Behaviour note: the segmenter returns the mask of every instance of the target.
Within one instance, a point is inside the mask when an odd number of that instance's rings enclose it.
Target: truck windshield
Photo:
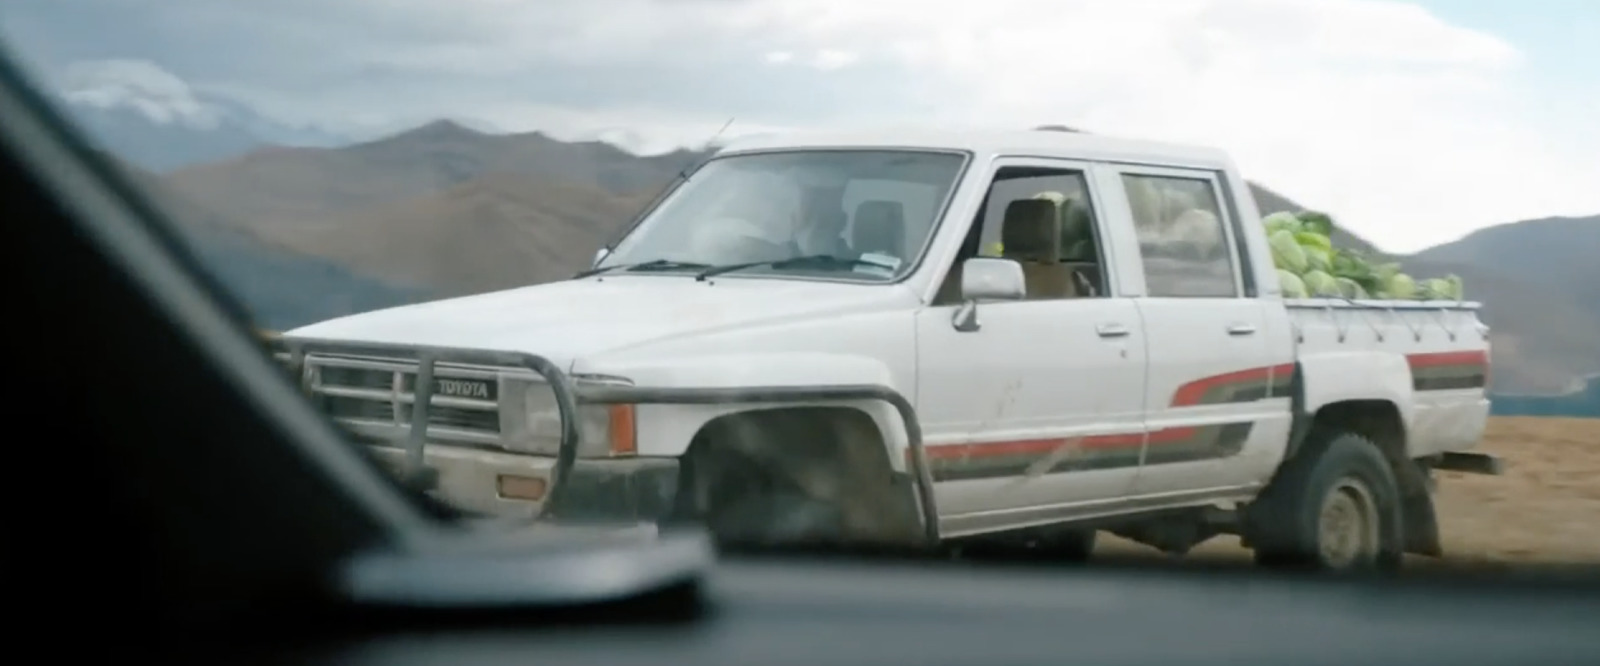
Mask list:
[[[628,271],[628,266],[651,262],[669,267],[651,273],[697,272],[694,267],[724,267],[729,275],[781,275],[786,277],[884,281],[897,280],[915,265],[943,210],[944,204],[967,159],[963,154],[898,150],[813,150],[735,155],[715,158],[701,168],[628,234],[596,268]],[[835,257],[841,261],[784,261],[799,258]]]

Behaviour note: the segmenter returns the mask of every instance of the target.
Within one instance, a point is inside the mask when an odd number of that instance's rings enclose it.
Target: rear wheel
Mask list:
[[[1397,483],[1385,457],[1371,440],[1349,432],[1322,432],[1311,435],[1306,450],[1287,463],[1272,484],[1248,510],[1249,541],[1254,548],[1255,561],[1263,566],[1341,571],[1398,567],[1402,556],[1401,515]]]
[[[1358,564],[1375,561],[1380,551],[1380,518],[1370,490],[1358,477],[1350,476],[1339,479],[1323,500],[1318,519],[1318,544],[1321,562],[1334,569],[1348,568]]]

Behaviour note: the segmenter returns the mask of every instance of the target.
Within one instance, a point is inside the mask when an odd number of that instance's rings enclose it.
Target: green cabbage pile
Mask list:
[[[1456,275],[1419,281],[1402,272],[1396,263],[1373,264],[1359,251],[1333,247],[1329,237],[1335,225],[1329,216],[1315,211],[1302,211],[1297,213],[1277,212],[1262,219],[1285,298],[1325,297],[1355,299],[1440,300],[1463,301],[1462,280]]]

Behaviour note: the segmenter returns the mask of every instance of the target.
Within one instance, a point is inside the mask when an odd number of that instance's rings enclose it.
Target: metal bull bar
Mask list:
[[[923,536],[930,545],[938,542],[940,535],[931,469],[927,461],[920,424],[913,406],[903,395],[889,387],[871,384],[792,387],[788,386],[724,388],[670,388],[619,386],[578,386],[565,372],[543,356],[518,352],[285,337],[269,334],[266,339],[275,356],[286,356],[289,369],[305,391],[311,389],[304,362],[307,354],[323,353],[415,361],[417,365],[410,424],[405,444],[407,482],[416,482],[424,469],[424,452],[433,393],[433,377],[436,363],[449,363],[529,369],[549,384],[556,401],[560,424],[559,446],[549,482],[548,496],[537,519],[557,518],[580,442],[578,404],[678,404],[773,403],[850,400],[878,400],[892,405],[901,417],[906,432],[917,504],[923,525]]]

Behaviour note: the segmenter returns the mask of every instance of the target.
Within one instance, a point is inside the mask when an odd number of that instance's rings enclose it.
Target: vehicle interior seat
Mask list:
[[[851,245],[857,253],[877,253],[890,255],[904,260],[906,256],[905,245],[905,224],[902,204],[894,201],[880,200],[862,201],[856,208],[851,234]]]
[[[1078,296],[1072,268],[1060,262],[1061,230],[1054,202],[1043,199],[1020,199],[1007,204],[1002,223],[1003,257],[1021,263],[1026,283],[1026,300],[1038,300],[1072,298]]]

